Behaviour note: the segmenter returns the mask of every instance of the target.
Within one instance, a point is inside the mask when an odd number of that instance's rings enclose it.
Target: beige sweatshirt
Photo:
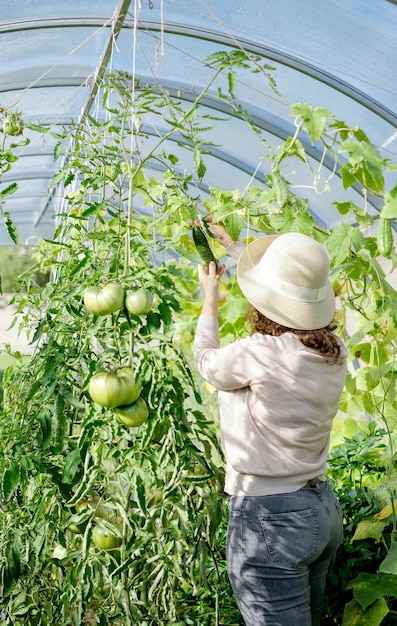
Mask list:
[[[194,345],[196,367],[201,376],[218,390],[222,445],[226,461],[225,492],[232,495],[262,495],[292,492],[301,488],[307,480],[316,477],[323,478],[326,471],[330,432],[345,380],[346,365],[329,365],[321,355],[306,347],[290,332],[278,337],[256,334],[236,341],[224,347],[220,348],[217,317],[201,314],[196,331]]]

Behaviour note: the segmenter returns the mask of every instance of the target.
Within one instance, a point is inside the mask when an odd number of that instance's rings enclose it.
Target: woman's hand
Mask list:
[[[223,247],[226,248],[232,244],[233,244],[233,241],[227,230],[225,226],[222,222],[214,223],[211,215],[207,215],[204,219],[208,226],[209,230]]]
[[[198,265],[198,273],[199,281],[203,290],[204,296],[204,300],[202,312],[216,316],[218,311],[218,293],[219,279],[224,272],[226,266],[222,265],[217,271],[216,264],[212,261],[209,265],[208,269],[202,265]]]

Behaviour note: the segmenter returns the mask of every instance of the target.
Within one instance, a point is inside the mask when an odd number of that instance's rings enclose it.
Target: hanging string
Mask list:
[[[160,24],[161,44],[161,53],[160,51],[161,56],[164,56],[164,0],[160,0]]]
[[[134,16],[133,35],[132,58],[132,99],[134,102],[135,91],[136,69],[136,60],[137,38],[138,24],[141,7],[141,0],[134,0]],[[133,130],[133,117],[131,119],[131,126]],[[133,115],[133,110],[132,112],[132,117]],[[132,151],[132,144],[131,149]]]

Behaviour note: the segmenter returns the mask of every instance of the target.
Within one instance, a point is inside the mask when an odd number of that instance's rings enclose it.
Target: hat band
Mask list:
[[[326,293],[326,286],[315,289],[296,286],[286,282],[274,275],[267,274],[264,281],[264,285],[270,288],[278,294],[297,301],[311,303],[315,303],[324,300]]]

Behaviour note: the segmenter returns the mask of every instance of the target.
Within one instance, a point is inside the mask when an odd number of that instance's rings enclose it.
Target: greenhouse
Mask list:
[[[397,343],[396,251],[397,185],[397,3],[393,0],[261,0],[79,0],[2,0],[0,11],[0,279],[0,624],[6,626],[157,625],[232,626],[391,626],[397,623],[397,403],[396,399]]]

